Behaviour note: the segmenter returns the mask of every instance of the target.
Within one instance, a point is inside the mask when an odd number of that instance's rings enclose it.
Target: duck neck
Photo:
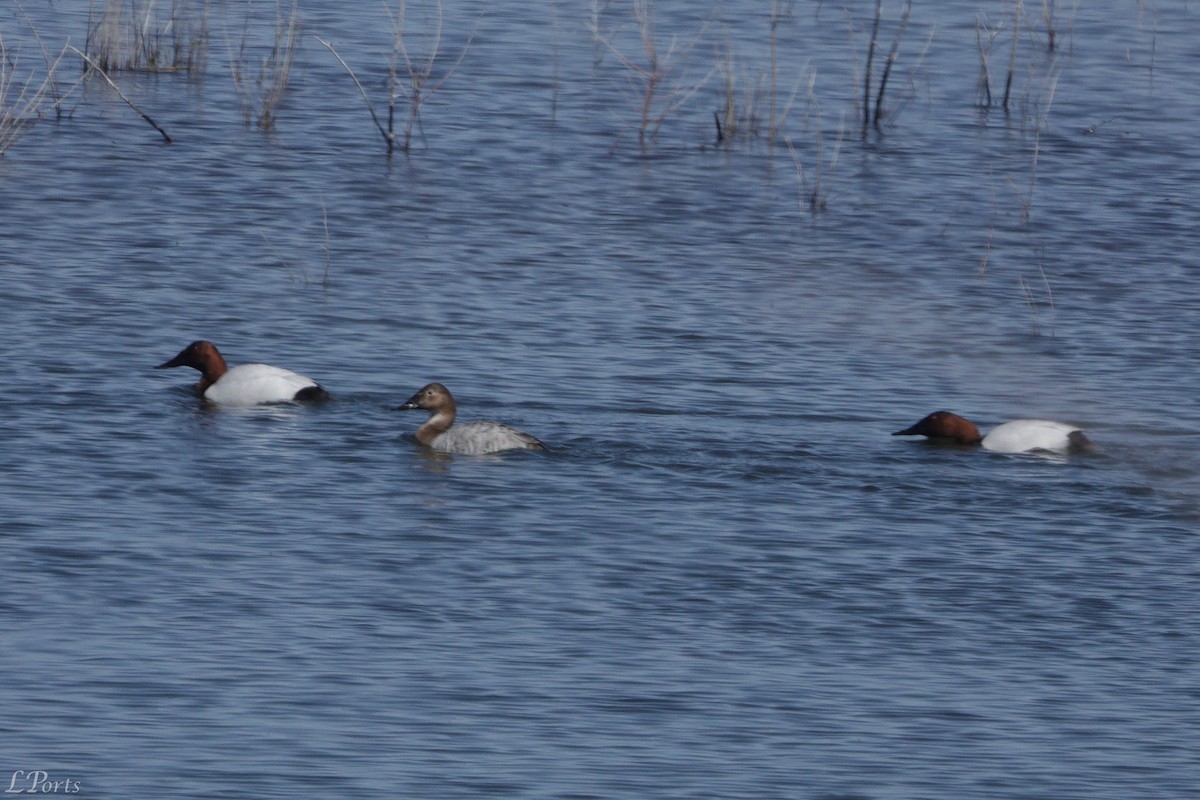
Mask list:
[[[439,436],[447,431],[453,424],[455,417],[455,410],[451,408],[437,411],[416,431],[415,437],[421,444],[429,445]]]
[[[227,365],[220,353],[215,351],[206,355],[203,362],[200,366],[202,376],[196,387],[197,391],[201,394],[228,371]]]

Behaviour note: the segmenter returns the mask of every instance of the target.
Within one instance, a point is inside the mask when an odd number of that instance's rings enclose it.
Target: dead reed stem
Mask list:
[[[768,145],[773,146],[778,131],[777,102],[778,68],[778,35],[777,31],[781,16],[781,10],[779,0],[772,0],[770,15],[769,42],[770,74],[769,99],[770,109],[768,128]]]
[[[384,126],[377,115],[370,97],[352,69],[337,51],[331,43],[317,37],[313,37],[331,52],[347,72],[359,90],[375,125],[384,139],[389,153],[393,150],[394,142],[393,132]]]
[[[352,69],[330,42],[317,38],[334,56],[351,77],[363,98],[373,122],[383,138],[389,155],[397,149],[396,112],[400,99],[406,96],[409,102],[409,112],[399,149],[406,153],[410,152],[413,132],[419,126],[422,107],[456,72],[464,60],[474,38],[476,30],[471,32],[452,65],[437,79],[432,78],[441,46],[443,12],[441,2],[435,3],[428,48],[425,56],[413,56],[405,40],[406,34],[405,27],[407,8],[406,0],[400,0],[394,15],[389,12],[392,24],[392,52],[388,67],[388,101],[386,125],[380,118],[368,93]],[[403,61],[405,75],[401,77],[400,62]]]
[[[230,58],[233,82],[247,122],[253,120],[260,129],[266,131],[274,128],[290,79],[291,71],[299,45],[302,25],[299,15],[298,0],[292,0],[289,12],[285,15],[280,0],[276,0],[272,47],[262,62],[251,85],[245,64],[245,57],[249,36],[249,10],[247,15],[238,52]]]
[[[650,141],[654,140],[666,119],[685,104],[720,68],[715,64],[702,79],[692,85],[678,86],[673,83],[676,72],[682,69],[681,64],[703,35],[708,26],[707,22],[692,40],[681,49],[673,38],[664,53],[660,51],[655,30],[652,0],[634,0],[634,15],[637,22],[645,61],[644,65],[621,51],[612,41],[611,36],[603,36],[594,21],[590,24],[594,38],[601,43],[618,59],[639,89],[639,144],[644,151]]]
[[[52,57],[36,27],[19,0],[14,0],[14,4],[20,16],[32,32],[41,51],[46,65],[46,88],[52,99],[51,107],[55,110],[56,117],[62,117],[62,105],[65,95],[59,92],[57,77],[57,66],[66,53],[66,49],[61,50],[57,57]],[[0,54],[7,63],[8,57],[0,45]],[[74,85],[67,93],[74,89]]]
[[[173,0],[165,23],[156,10],[159,4],[157,0],[105,0],[103,9],[96,18],[94,0],[90,0],[88,30],[84,48],[98,66],[107,72],[123,70],[164,71],[194,71],[202,69],[207,56],[208,38],[208,0]],[[197,11],[197,2],[203,3]]]
[[[87,63],[89,67],[102,77],[121,99],[159,133],[166,143],[172,143],[172,137],[145,112],[123,93],[119,87],[103,69],[84,53],[71,45],[66,46],[78,55]]]
[[[1007,112],[1009,108],[1009,102],[1015,67],[1023,7],[1023,0],[1015,0],[1014,9],[1014,17],[1010,58],[1002,104],[1002,108]]]
[[[462,63],[473,41],[476,30],[472,30],[454,62],[439,79],[433,80],[434,69],[441,46],[443,22],[443,8],[440,0],[434,4],[432,31],[429,35],[428,53],[423,57],[413,58],[406,43],[404,30],[406,9],[405,0],[398,3],[398,13],[394,19],[393,52],[390,72],[389,111],[389,131],[393,130],[394,111],[400,93],[406,94],[409,101],[409,113],[404,132],[403,152],[410,152],[413,130],[419,124],[422,107],[455,74]],[[399,80],[397,69],[397,55],[403,58],[407,77],[405,81]]]
[[[1032,199],[1037,177],[1038,163],[1040,151],[1040,135],[1048,119],[1055,95],[1057,82],[1057,76],[1053,76],[1050,81],[1048,96],[1044,110],[1035,123],[1034,142],[1028,191],[1023,206],[1023,220],[1028,221],[1032,204]]]
[[[901,39],[907,27],[911,10],[912,0],[906,0],[902,12],[900,21],[882,71],[879,88],[875,102],[873,124],[877,129],[880,123],[883,100],[891,70],[896,60]]]
[[[23,130],[34,117],[48,89],[49,76],[30,91],[32,76],[22,81],[17,78],[18,60],[9,54],[1,35],[0,37],[0,156],[2,156],[21,135]],[[16,98],[10,96],[15,87],[19,87]]]
[[[864,79],[862,114],[862,128],[865,135],[871,119],[870,106],[873,61],[882,13],[882,0],[876,0],[873,24],[868,46]]]
[[[980,105],[985,108],[990,108],[993,100],[990,85],[989,55],[996,36],[996,31],[988,30],[987,35],[987,46],[984,45],[984,24],[980,15],[976,15],[976,39],[980,62],[980,77],[978,83],[977,95],[980,99]]]
[[[1040,336],[1042,332],[1042,315],[1040,307],[1045,304],[1049,310],[1047,314],[1050,338],[1054,338],[1054,316],[1055,308],[1052,290],[1043,266],[1044,254],[1044,245],[1039,249],[1038,268],[1046,298],[1044,302],[1038,299],[1031,287],[1019,273],[1017,277],[1018,286],[1030,311],[1032,319],[1032,333],[1036,336]]]
[[[820,104],[815,94],[815,71],[809,75],[808,88],[808,101],[810,113],[815,119],[814,129],[815,153],[814,158],[815,168],[811,184],[790,137],[783,135],[783,140],[793,161],[797,175],[801,205],[806,206],[810,213],[815,214],[826,209],[828,200],[828,190],[826,186],[826,180],[832,173],[837,163],[841,145],[846,132],[844,116],[839,126],[838,137],[830,156],[826,159]]]
[[[1056,33],[1055,4],[1054,0],[1043,0],[1043,18],[1047,34],[1047,49],[1052,52],[1056,50]]]

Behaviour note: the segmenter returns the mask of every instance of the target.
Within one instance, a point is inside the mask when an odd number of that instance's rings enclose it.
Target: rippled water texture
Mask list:
[[[190,71],[113,70],[120,91],[173,138],[170,145],[97,76],[78,84],[80,59],[70,52],[59,66],[60,118],[49,94],[0,160],[0,258],[5,380],[0,385],[0,545],[6,572],[0,588],[0,783],[77,780],[78,797],[731,798],[1170,800],[1200,795],[1198,613],[1200,418],[1196,396],[1200,21],[1195,3],[1106,3],[1025,3],[1014,51],[1012,3],[916,5],[901,34],[877,128],[860,123],[874,4],[785,3],[773,28],[768,5],[659,2],[652,11],[660,71],[640,138],[647,55],[631,4],[523,4],[448,4],[412,149],[388,156],[358,88],[321,38],[346,59],[385,124],[391,23],[382,3],[300,3],[300,45],[271,131],[254,124],[276,19],[272,4],[211,3],[203,59]],[[318,407],[204,409],[188,391],[194,372],[151,369],[199,337],[215,341],[231,363],[263,361],[314,376],[338,399]],[[889,436],[941,407],[990,427],[1015,416],[1082,424],[1101,451],[1085,457],[1006,456]],[[10,109],[46,66],[66,42],[95,53],[88,26],[104,2],[23,0],[0,9]],[[464,417],[507,421],[547,442],[550,452],[436,458],[411,440],[422,414],[392,409],[433,380],[451,387]],[[428,62],[435,7],[408,5],[405,44],[415,70]],[[900,27],[901,4],[885,3],[872,60],[872,96]],[[160,1],[142,30],[168,35],[186,22]],[[990,105],[981,89],[981,47],[988,57]],[[233,84],[239,68],[250,122]]]

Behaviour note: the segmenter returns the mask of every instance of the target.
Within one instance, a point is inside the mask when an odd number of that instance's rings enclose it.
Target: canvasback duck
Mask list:
[[[414,434],[418,442],[440,452],[472,455],[498,452],[515,449],[546,450],[544,444],[534,437],[504,424],[487,421],[472,421],[455,425],[456,404],[449,390],[441,383],[430,383],[419,390],[396,410],[409,410],[422,409],[430,412],[430,417]]]
[[[229,368],[213,343],[202,340],[192,343],[172,359],[155,367],[159,369],[187,366],[200,371],[202,376],[195,388],[197,393],[207,401],[218,405],[245,406],[272,403],[321,400],[328,399],[330,395],[311,378],[283,369],[263,364],[244,364]]]
[[[1019,453],[1040,450],[1060,453],[1079,452],[1092,449],[1092,444],[1077,426],[1048,420],[1020,419],[1000,424],[984,437],[975,425],[963,417],[947,411],[939,411],[930,414],[909,428],[896,432],[894,436],[922,435],[930,438],[980,446],[985,449],[1003,453]]]

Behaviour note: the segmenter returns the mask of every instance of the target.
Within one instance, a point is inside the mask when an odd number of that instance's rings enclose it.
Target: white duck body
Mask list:
[[[319,385],[310,378],[288,370],[264,364],[243,364],[231,368],[203,392],[205,400],[219,405],[244,406],[294,401],[304,398],[304,390],[315,391],[320,390]]]
[[[1007,453],[1021,453],[1041,450],[1060,453],[1081,452],[1094,448],[1079,426],[1048,420],[1020,419],[1000,424],[986,436],[982,436],[974,423],[950,411],[939,411],[930,414],[912,426],[892,434],[898,436],[922,435],[932,439],[973,446],[977,445],[994,452]]]
[[[981,441],[981,448],[1002,453],[1019,453],[1039,450],[1063,453],[1074,451],[1086,446],[1087,441],[1079,427],[1065,423],[1047,420],[1027,419],[1020,419],[1004,423],[991,430]]]
[[[329,399],[328,393],[310,378],[284,369],[263,364],[247,364],[229,368],[215,346],[209,341],[201,340],[192,343],[174,358],[158,366],[159,369],[188,366],[201,372],[201,379],[194,389],[209,403],[227,406],[249,406],[262,404]]]
[[[455,454],[478,455],[517,449],[546,450],[545,446],[535,437],[504,424],[487,421],[477,421],[455,424],[456,414],[456,404],[448,389],[440,383],[431,383],[419,390],[397,410],[412,410],[419,409],[429,411],[431,415],[414,435],[418,442],[436,451]]]

